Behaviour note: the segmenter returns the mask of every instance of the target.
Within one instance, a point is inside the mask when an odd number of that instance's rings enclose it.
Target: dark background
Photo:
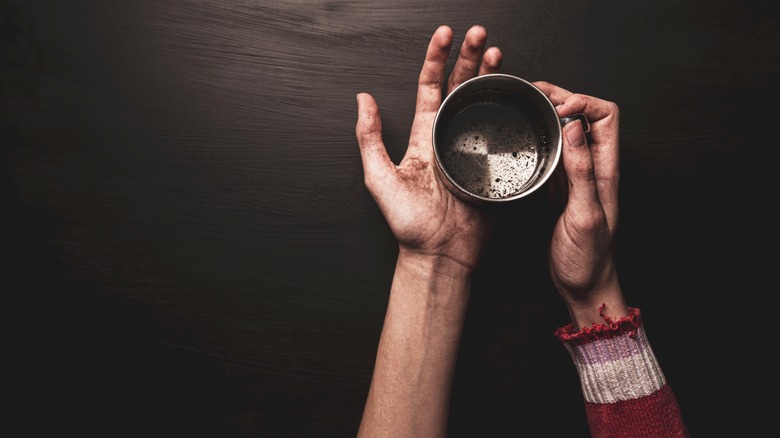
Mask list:
[[[383,219],[365,187],[354,131],[357,91],[371,91],[380,105],[389,152],[397,162],[404,152],[414,109],[417,78],[429,37],[440,23],[452,26],[457,48],[471,24],[482,24],[506,56],[502,71],[618,102],[621,109],[621,182],[620,277],[630,304],[643,309],[648,335],[693,436],[747,436],[769,417],[755,401],[773,381],[762,370],[774,343],[755,342],[776,313],[769,305],[779,290],[767,281],[777,275],[772,214],[776,209],[780,13],[776,2],[474,1],[176,1],[172,0],[4,1],[0,5],[0,140],[2,144],[2,287],[9,414],[29,437],[52,431],[80,436],[349,437],[356,433],[369,384],[397,249]],[[550,285],[543,254],[549,238],[545,202],[537,197],[507,209],[474,285],[455,381],[450,436],[588,436],[579,384],[569,355],[553,336],[554,328],[569,321],[562,303]]]

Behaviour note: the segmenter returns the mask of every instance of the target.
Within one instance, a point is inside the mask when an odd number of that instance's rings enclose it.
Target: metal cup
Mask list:
[[[475,77],[456,87],[442,102],[433,124],[433,145],[438,173],[449,189],[462,200],[479,204],[507,203],[528,196],[544,185],[558,165],[562,152],[562,126],[576,118],[582,121],[585,131],[589,131],[589,123],[583,113],[561,119],[549,98],[536,86],[522,78],[505,74],[488,74]]]

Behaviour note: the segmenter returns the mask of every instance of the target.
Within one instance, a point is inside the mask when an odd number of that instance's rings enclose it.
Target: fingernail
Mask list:
[[[585,139],[581,121],[579,120],[575,120],[565,125],[565,134],[568,141],[573,147],[579,147],[585,144]]]

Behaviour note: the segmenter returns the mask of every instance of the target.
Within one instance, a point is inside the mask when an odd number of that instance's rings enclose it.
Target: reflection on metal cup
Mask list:
[[[433,126],[433,144],[438,174],[453,193],[463,200],[480,204],[500,203],[516,200],[529,195],[545,184],[559,163],[562,149],[562,127],[565,121],[559,117],[553,104],[541,90],[526,80],[508,74],[488,74],[473,78],[460,85],[445,98],[437,113]],[[576,114],[566,119],[576,118],[582,120],[587,132],[589,125],[584,115]]]

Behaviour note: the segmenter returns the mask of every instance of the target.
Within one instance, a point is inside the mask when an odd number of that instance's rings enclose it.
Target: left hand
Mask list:
[[[378,107],[373,97],[366,93],[357,94],[358,114],[356,130],[363,166],[365,183],[387,221],[402,250],[424,255],[449,258],[471,270],[475,268],[488,237],[488,227],[486,214],[456,198],[438,178],[432,143],[432,126],[443,97],[445,69],[453,39],[452,30],[447,26],[440,26],[431,38],[419,78],[415,114],[407,150],[399,165],[395,165],[390,159],[382,139],[382,125]],[[502,58],[501,50],[494,47],[484,50],[487,34],[482,26],[473,26],[466,34],[456,63],[446,85],[447,94],[463,82],[477,75],[498,72]]]

